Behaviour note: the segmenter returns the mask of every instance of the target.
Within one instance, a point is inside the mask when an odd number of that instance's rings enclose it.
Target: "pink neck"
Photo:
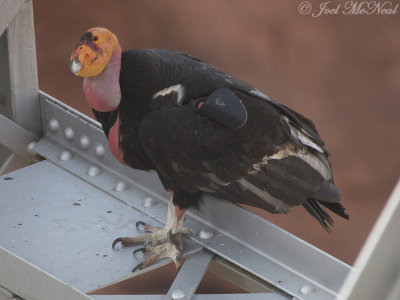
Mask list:
[[[121,94],[119,80],[121,64],[121,49],[118,43],[109,62],[102,72],[98,75],[91,77],[85,77],[83,81],[83,88],[86,99],[89,105],[96,110],[102,112],[107,112],[115,110],[118,106],[121,98]]]

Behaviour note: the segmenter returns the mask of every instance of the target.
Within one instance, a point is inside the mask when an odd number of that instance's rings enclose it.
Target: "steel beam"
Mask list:
[[[293,299],[278,294],[272,293],[258,293],[254,294],[199,294],[193,295],[193,300],[291,300]],[[162,295],[92,295],[91,297],[95,300],[164,300],[166,296]],[[179,300],[178,298],[175,300]]]
[[[227,261],[219,257],[215,257],[215,258],[210,264],[208,270],[223,278],[229,282],[243,289],[247,292],[252,293],[267,293],[278,292],[277,288],[255,276],[250,272],[246,271]]]
[[[337,299],[355,300],[362,299],[378,299],[387,300],[400,299],[400,281],[399,277],[400,263],[400,244],[399,240],[400,232],[400,179],[396,186],[363,247],[355,263],[354,268],[348,277]]]
[[[301,299],[334,299],[350,269],[349,266],[248,211],[226,201],[205,196],[200,211],[189,210],[184,225],[195,230],[197,235],[189,237],[196,243],[237,266],[241,270],[248,271],[254,276],[283,292]],[[33,147],[37,153],[92,185],[164,224],[167,199],[167,195],[155,173],[143,172],[131,169],[117,162],[110,153],[105,136],[98,124],[47,95],[43,94],[41,98],[44,137]],[[135,193],[149,193],[158,204],[156,209],[133,200]],[[97,170],[102,174],[98,176],[88,176],[89,170]],[[115,182],[123,182],[124,192],[119,192]],[[221,212],[228,217],[221,217]]]
[[[30,161],[29,161],[15,153],[11,153],[9,156],[0,167],[0,176],[19,169],[24,167],[30,164]]]
[[[8,148],[8,149],[29,160],[34,160],[35,156],[29,148],[29,145],[34,145],[30,143],[38,141],[39,137],[33,132],[29,131],[0,114],[0,144]]]
[[[10,78],[11,98],[13,117],[12,119],[21,126],[28,130],[33,132],[40,136],[41,132],[40,122],[41,122],[39,106],[39,94],[37,72],[36,52],[34,27],[32,1],[25,1],[18,11],[18,12],[9,24],[7,31],[8,53]]]
[[[213,255],[206,250],[202,250],[202,251],[187,258],[185,262],[178,273],[166,296],[165,300],[174,299],[190,300],[195,293],[197,288],[201,281],[207,269],[207,268],[213,257]]]
[[[14,255],[10,252],[0,247],[0,285],[5,287],[22,298],[34,300],[52,299],[63,300],[87,300],[91,298],[43,271],[34,266],[28,262]]]
[[[25,0],[0,0],[0,36],[2,35],[7,28],[8,24],[10,23],[17,13],[23,4],[24,4]]]

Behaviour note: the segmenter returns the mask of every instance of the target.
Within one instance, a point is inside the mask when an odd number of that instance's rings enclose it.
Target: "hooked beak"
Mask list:
[[[78,73],[80,70],[82,66],[82,65],[78,57],[79,56],[75,56],[71,61],[70,59],[70,68],[71,72],[75,74],[76,75],[78,75]]]

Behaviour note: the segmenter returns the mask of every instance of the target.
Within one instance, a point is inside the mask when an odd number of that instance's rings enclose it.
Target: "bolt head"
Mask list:
[[[315,292],[315,288],[309,285],[305,285],[302,287],[301,288],[299,292],[304,295],[313,294],[311,293]]]
[[[87,173],[87,175],[92,177],[97,176],[101,174],[101,171],[99,167],[95,166],[90,166],[87,170],[86,175]]]
[[[89,149],[90,145],[90,139],[85,135],[84,135],[80,137],[80,144],[81,148],[85,149],[85,150]]]
[[[199,233],[199,237],[202,239],[209,239],[209,238],[213,237],[214,233],[212,230],[206,229],[201,229]]]
[[[171,295],[171,299],[175,300],[182,299],[185,297],[185,294],[183,290],[178,289],[178,290],[173,291]]]
[[[53,132],[57,132],[60,128],[59,122],[55,119],[51,119],[50,121],[49,119],[48,126],[49,130]]]
[[[126,191],[128,189],[128,185],[124,182],[119,182],[115,185],[114,189],[115,191],[120,192]]]
[[[27,147],[27,152],[32,155],[36,155],[37,154],[34,150],[34,148],[36,144],[36,142],[34,141],[30,143],[29,143]]]
[[[100,158],[103,158],[105,155],[105,150],[103,146],[104,145],[98,144],[95,147],[95,151],[96,155]]]
[[[70,141],[72,141],[74,138],[74,132],[72,128],[68,127],[66,129],[65,127],[64,134],[66,139]]]
[[[152,207],[158,204],[158,200],[157,202],[154,198],[150,197],[146,197],[148,198],[145,198],[142,204],[145,207]]]
[[[68,161],[72,159],[72,154],[71,152],[66,150],[67,151],[62,151],[58,157],[59,160],[64,161]]]

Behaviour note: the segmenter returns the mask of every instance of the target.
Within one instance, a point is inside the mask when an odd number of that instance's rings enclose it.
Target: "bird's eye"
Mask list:
[[[97,41],[98,40],[98,36],[95,36],[93,39],[93,41]]]

